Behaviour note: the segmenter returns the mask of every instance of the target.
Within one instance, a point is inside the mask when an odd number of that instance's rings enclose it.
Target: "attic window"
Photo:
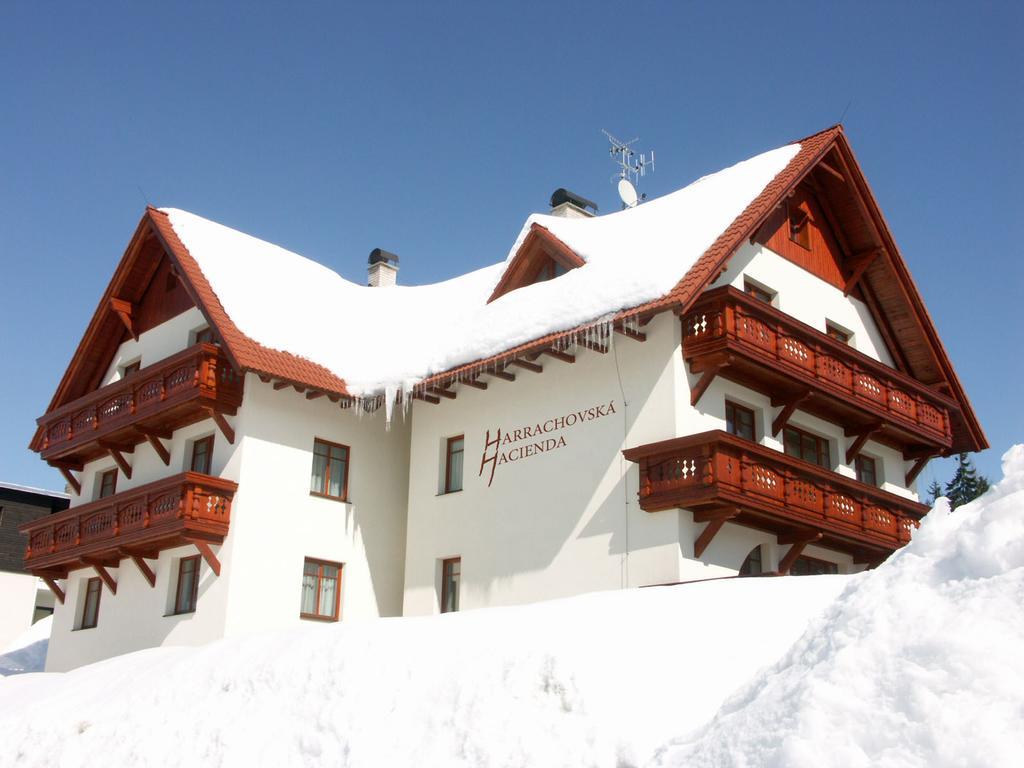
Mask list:
[[[852,333],[838,326],[830,321],[826,321],[826,334],[831,338],[844,344],[850,344],[852,337]]]
[[[567,273],[568,269],[561,263],[553,259],[548,259],[541,263],[539,270],[533,279],[529,284],[537,283],[553,279]]]
[[[810,241],[810,220],[808,212],[803,208],[790,202],[787,206],[789,229],[789,234],[790,240],[805,249],[810,250],[811,246]]]
[[[755,283],[748,278],[745,278],[743,290],[747,294],[757,300],[770,305],[774,304],[775,293],[763,286]]]

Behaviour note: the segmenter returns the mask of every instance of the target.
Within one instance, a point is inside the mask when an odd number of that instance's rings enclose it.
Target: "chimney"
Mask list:
[[[398,270],[399,256],[379,248],[375,248],[370,254],[368,261],[368,287],[386,287],[395,285]]]
[[[595,216],[598,210],[597,205],[593,202],[564,188],[559,188],[551,195],[550,202],[551,208],[550,215],[568,218],[587,218]]]

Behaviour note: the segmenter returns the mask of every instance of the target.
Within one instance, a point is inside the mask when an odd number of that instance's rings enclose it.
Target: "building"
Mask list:
[[[54,492],[0,481],[0,650],[6,646],[37,621],[53,613],[54,599],[53,594],[42,581],[25,568],[23,560],[28,538],[19,531],[19,526],[66,509],[70,500],[67,494]]]
[[[916,478],[930,457],[985,448],[985,437],[840,126],[756,157],[635,208],[598,217],[564,193],[551,214],[530,216],[506,261],[442,283],[414,288],[394,285],[399,259],[379,249],[371,253],[369,286],[356,286],[317,263],[178,209],[147,208],[30,445],[74,488],[70,510],[22,527],[30,536],[25,565],[46,580],[58,597],[47,669],[60,670],[130,650],[167,643],[189,644],[311,620],[421,614],[550,598],[592,591],[740,574],[849,572],[875,564],[906,542],[927,509],[917,501]]]

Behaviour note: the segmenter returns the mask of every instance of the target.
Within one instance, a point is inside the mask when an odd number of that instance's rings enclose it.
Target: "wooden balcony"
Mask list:
[[[909,541],[912,530],[928,510],[927,506],[721,431],[712,431],[624,450],[624,457],[640,465],[640,507],[650,512],[679,507],[693,511],[697,522],[730,521],[776,534],[792,543],[818,541],[824,546],[850,553],[866,562],[877,561]]]
[[[707,292],[683,320],[683,352],[692,372],[705,374],[694,390],[694,403],[716,374],[771,395],[773,405],[785,408],[771,428],[776,435],[796,407],[843,426],[847,435],[864,435],[904,451],[907,458],[938,454],[953,445],[949,412],[957,407],[953,400],[923,384],[733,288],[725,287]]]
[[[137,444],[148,439],[169,438],[174,430],[211,416],[222,419],[223,414],[234,414],[243,399],[243,379],[231,366],[222,350],[214,344],[197,344],[177,354],[146,367],[130,377],[118,380],[46,414],[38,420],[42,436],[40,451],[42,458],[55,465],[79,469],[86,462],[114,451],[131,452]]]
[[[222,542],[229,529],[231,500],[238,486],[235,482],[197,473],[185,472],[21,525],[20,531],[28,535],[28,543],[24,559],[26,570],[51,577],[64,577],[69,570],[86,566],[116,566],[123,557],[155,558],[161,550],[196,542],[203,550],[210,543]]]

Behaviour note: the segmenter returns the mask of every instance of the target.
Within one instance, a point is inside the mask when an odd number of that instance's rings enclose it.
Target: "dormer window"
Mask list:
[[[553,279],[567,273],[567,268],[559,262],[553,259],[549,259],[542,263],[536,275],[529,284],[537,283]]]

